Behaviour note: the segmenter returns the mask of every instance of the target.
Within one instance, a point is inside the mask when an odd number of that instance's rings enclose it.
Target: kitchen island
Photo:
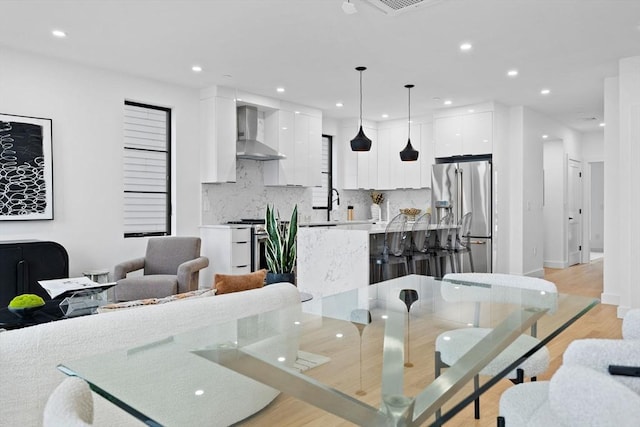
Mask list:
[[[324,226],[300,226],[298,233],[297,285],[300,291],[310,293],[316,297],[330,295],[351,289],[365,287],[370,284],[370,256],[381,251],[383,244],[387,223],[359,222],[354,221]],[[430,225],[430,229],[437,229],[437,225]]]

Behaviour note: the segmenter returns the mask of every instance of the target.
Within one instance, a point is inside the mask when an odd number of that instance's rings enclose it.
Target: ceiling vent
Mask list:
[[[375,6],[375,7],[389,15],[395,15],[412,10],[439,3],[443,0],[364,0],[367,2]]]

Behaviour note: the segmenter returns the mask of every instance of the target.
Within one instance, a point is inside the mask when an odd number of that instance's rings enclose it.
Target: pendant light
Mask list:
[[[360,66],[355,68],[360,74],[360,126],[358,134],[350,142],[352,151],[369,151],[371,148],[372,141],[364,134],[362,126],[362,73],[367,67]]]
[[[403,86],[408,89],[408,139],[407,144],[403,150],[399,152],[401,161],[415,161],[418,159],[419,153],[418,151],[414,149],[411,143],[410,138],[411,121],[410,118],[410,108],[411,104],[410,97],[410,90],[415,86],[411,84],[406,84],[408,85]]]

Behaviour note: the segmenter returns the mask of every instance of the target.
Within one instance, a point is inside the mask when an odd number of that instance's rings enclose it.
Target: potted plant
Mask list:
[[[295,278],[294,269],[296,264],[298,219],[297,204],[294,208],[288,223],[282,221],[277,217],[272,206],[267,205],[265,226],[267,234],[266,249],[266,258],[268,270],[267,277],[267,284],[282,282],[287,282],[295,284]]]

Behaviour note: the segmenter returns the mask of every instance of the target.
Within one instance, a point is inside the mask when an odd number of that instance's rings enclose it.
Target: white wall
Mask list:
[[[565,168],[563,140],[546,141],[543,148],[544,164],[544,205],[543,209],[544,225],[544,246],[543,261],[545,267],[558,268],[566,268],[567,261],[566,248],[566,242],[564,238],[564,210]]]
[[[590,227],[589,240],[590,247],[592,251],[603,251],[604,247],[604,162],[589,162],[590,188],[590,216],[589,223]]]
[[[507,151],[509,186],[509,238],[509,260],[508,273],[543,276],[544,231],[543,200],[543,134],[549,135],[549,139],[563,140],[564,158],[572,158],[581,161],[580,135],[579,133],[527,107],[518,106],[510,109],[510,134]]]
[[[637,262],[640,257],[640,248],[637,243],[640,238],[640,229],[634,227],[640,207],[640,171],[637,166],[640,162],[640,147],[637,143],[640,139],[640,57],[622,59],[619,64],[619,75],[616,88],[616,81],[608,78],[605,82],[605,120],[607,124],[605,131],[605,234],[609,237],[605,240],[604,291],[602,296],[603,302],[618,303],[618,315],[622,317],[628,309],[640,307],[640,288],[637,284]]]
[[[198,159],[199,155],[198,134],[198,91],[98,69],[90,68],[0,48],[0,113],[51,118],[53,130],[54,221],[0,221],[0,240],[36,239],[57,241],[68,250],[70,261],[70,276],[80,275],[84,270],[100,268],[112,269],[117,262],[143,255],[147,239],[137,238],[123,239],[122,210],[123,103],[125,99],[172,108],[173,156],[175,167],[172,171],[174,204],[174,216],[173,235],[197,235],[200,215],[200,189]]]
[[[594,132],[590,132],[582,134],[582,152],[584,163],[583,172],[584,180],[584,193],[583,198],[585,205],[590,207],[584,211],[584,220],[587,227],[585,230],[585,243],[584,248],[585,252],[593,250],[602,251],[604,246],[604,155],[604,130]]]

